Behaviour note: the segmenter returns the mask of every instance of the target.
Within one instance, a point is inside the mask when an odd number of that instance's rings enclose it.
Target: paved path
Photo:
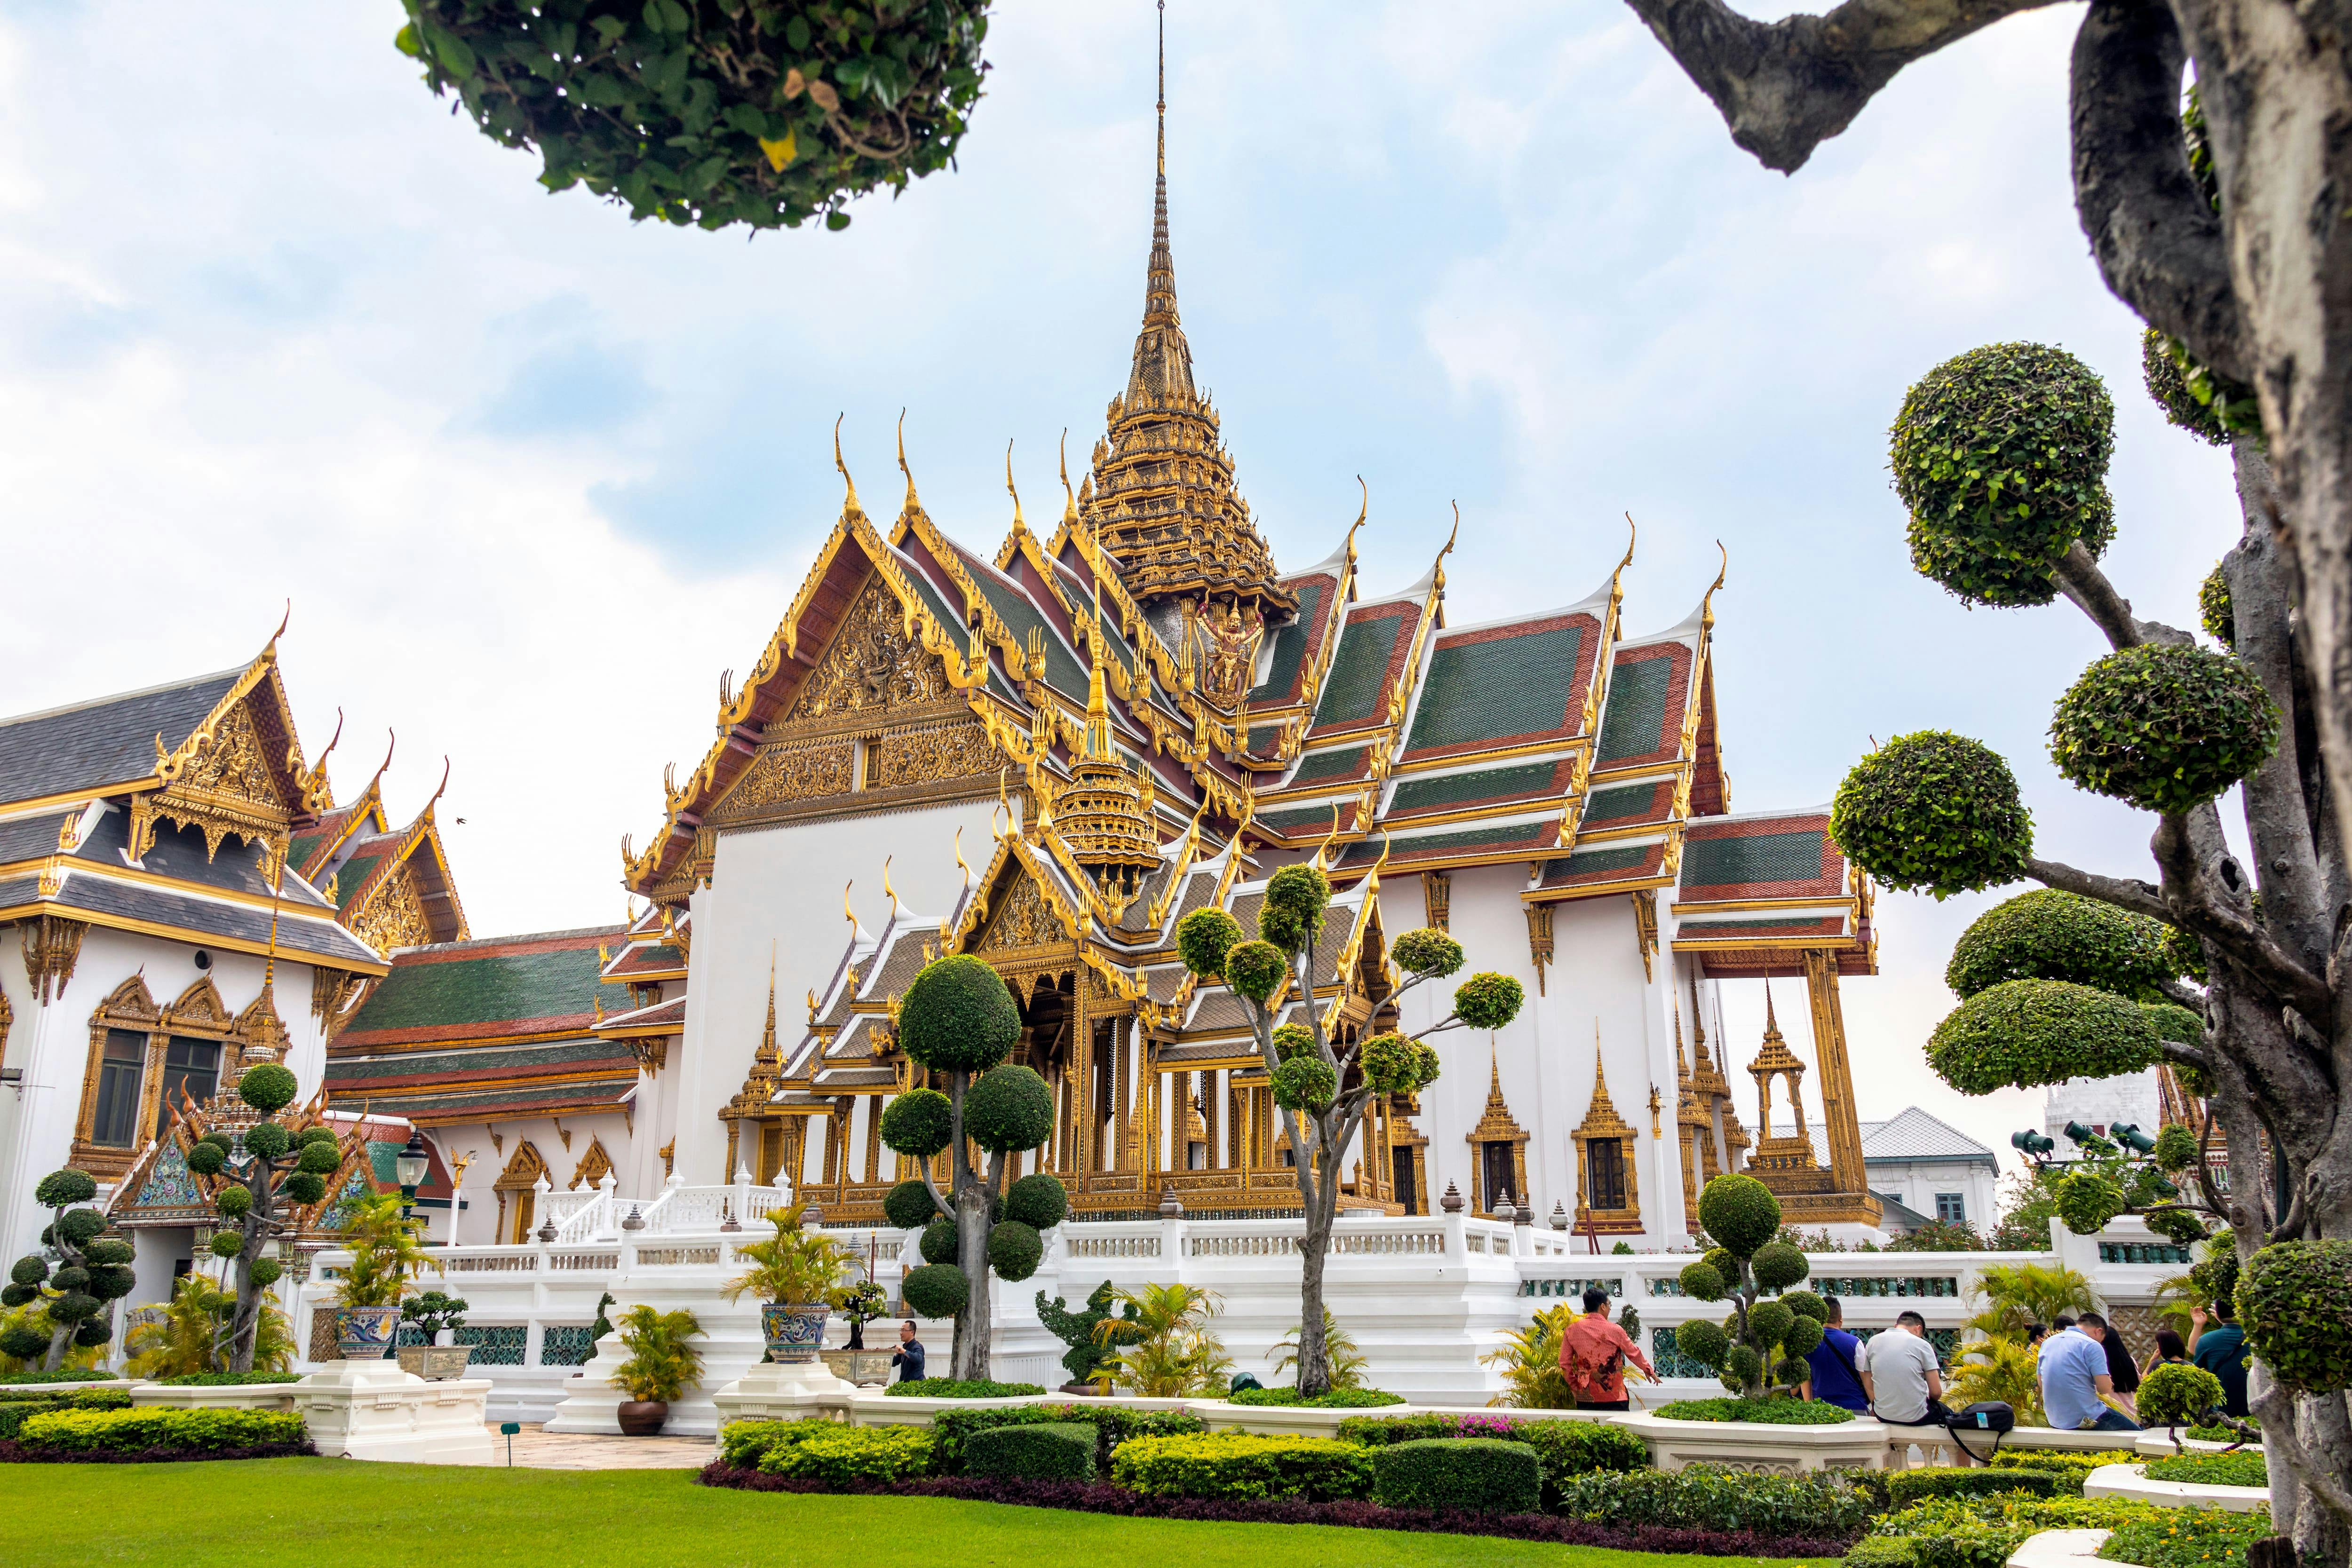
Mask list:
[[[513,1467],[562,1469],[698,1469],[714,1458],[715,1447],[709,1438],[685,1437],[635,1437],[617,1436],[548,1433],[540,1423],[527,1423],[511,1440]],[[499,1433],[497,1424],[490,1424],[494,1465],[507,1465],[509,1438]]]

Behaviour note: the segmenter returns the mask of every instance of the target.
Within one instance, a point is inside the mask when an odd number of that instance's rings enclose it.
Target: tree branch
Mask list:
[[[2266,930],[2238,909],[2243,894],[2225,898],[2215,887],[2206,867],[2210,857],[2192,851],[2191,838],[2220,838],[2218,814],[2209,803],[2190,815],[2165,815],[2151,841],[2151,850],[2164,873],[2166,900],[2171,921],[2212,942],[2276,998],[2325,1028],[2334,1018],[2334,998],[2322,976],[2311,972],[2285,951]],[[2217,844],[2221,861],[2229,859],[2225,844]]]
[[[2189,1010],[2202,1013],[2206,998],[2199,989],[2178,979],[2167,978],[2158,981],[2158,988],[2171,1001]]]
[[[2173,915],[2156,887],[2136,879],[2116,878],[2082,871],[2063,863],[2029,857],[2026,862],[2027,874],[2053,888],[2105,902],[2128,911],[2170,924],[2175,923]]]
[[[1903,67],[2010,15],[2038,8],[2055,0],[1847,0],[1824,16],[1800,15],[1767,24],[1740,16],[1718,0],[1628,0],[1629,4],[1723,115],[1734,141],[1771,169],[1793,173],[1822,141],[1841,133]]]
[[[2162,623],[2138,621],[2129,601],[2118,592],[2079,538],[2070,546],[2053,572],[2060,591],[2092,620],[2117,650],[2147,643],[2194,645],[2191,634]]]
[[[2347,1521],[2352,1521],[2352,1497],[2326,1469],[2317,1464],[2302,1444],[2295,1422],[2294,1396],[2274,1383],[2252,1402],[2253,1413],[2260,1418],[2264,1445],[2275,1445],[2297,1479]]]
[[[2241,320],[2220,219],[2189,173],[2179,115],[2186,52],[2172,14],[2163,0],[2095,0],[2077,35],[2072,61],[2073,152],[2078,214],[2108,287],[2148,322],[2180,339],[2207,368],[2239,382],[2254,380],[2241,343]]]

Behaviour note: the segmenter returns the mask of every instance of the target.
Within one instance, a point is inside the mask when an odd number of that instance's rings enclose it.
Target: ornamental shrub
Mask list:
[[[1282,952],[1269,942],[1258,940],[1237,944],[1224,956],[1223,975],[1228,985],[1240,995],[1263,1004],[1281,988],[1288,975],[1287,961]]]
[[[45,1176],[36,1186],[36,1200],[40,1206],[55,1209],[62,1209],[91,1201],[96,1196],[96,1180],[87,1173],[73,1167],[64,1167]]]
[[[769,1448],[837,1428],[839,1424],[821,1416],[789,1420],[739,1420],[728,1423],[719,1433],[720,1458],[723,1463],[740,1468],[754,1468]]]
[[[1309,946],[1320,933],[1332,889],[1323,871],[1311,864],[1292,864],[1276,871],[1268,882],[1259,917],[1260,936],[1286,953],[1295,953]]]
[[[1226,956],[1244,937],[1238,923],[1229,913],[1218,908],[1203,908],[1187,915],[1179,924],[1176,936],[1180,956],[1189,972],[1206,977],[1222,977]]]
[[[1819,1322],[1826,1323],[1828,1316],[1827,1302],[1819,1295],[1809,1289],[1785,1291],[1779,1300],[1798,1316],[1810,1318]]]
[[[1012,1182],[1005,1196],[1005,1218],[1040,1230],[1052,1228],[1066,1218],[1069,1210],[1067,1191],[1059,1178],[1048,1172],[1037,1172]]]
[[[1796,1247],[1774,1240],[1758,1249],[1750,1262],[1759,1286],[1768,1291],[1777,1291],[1788,1290],[1807,1277],[1810,1266],[1805,1255]]]
[[[928,1088],[916,1088],[894,1096],[883,1111],[882,1130],[883,1142],[894,1151],[926,1159],[947,1148],[952,1138],[952,1103],[945,1093]],[[919,1181],[906,1185],[922,1186]]]
[[[201,1451],[306,1443],[308,1435],[302,1417],[293,1413],[207,1407],[175,1409],[142,1407],[127,1409],[58,1411],[37,1416],[24,1423],[18,1439],[30,1448],[69,1453],[135,1453],[156,1449]]]
[[[2067,1450],[2006,1449],[1993,1455],[1990,1461],[1993,1469],[2033,1471],[2055,1477],[2057,1485],[2052,1496],[2079,1496],[2090,1472],[2111,1464],[2137,1462],[2137,1454],[2124,1450],[2108,1450],[2093,1453]]]
[[[1677,1279],[1685,1294],[1699,1301],[1711,1301],[1722,1299],[1728,1285],[1720,1270],[1703,1259],[1684,1266]]]
[[[1411,1092],[1425,1085],[1436,1077],[1437,1059],[1432,1048],[1391,1033],[1379,1034],[1364,1043],[1359,1056],[1362,1071],[1376,1093]]]
[[[2153,1020],[2140,1006],[2112,992],[2057,980],[2019,979],[1996,984],[1969,998],[1937,1027],[1927,1047],[1930,1063],[1944,1080],[1965,1094],[1984,1094],[2000,1088],[2049,1085],[2077,1077],[2109,1077],[2137,1071],[2161,1060],[2160,1039]]]
[[[1750,1422],[1777,1425],[1833,1425],[1854,1419],[1853,1412],[1818,1401],[1802,1401],[1787,1397],[1755,1399],[1723,1397],[1669,1402],[1657,1412],[1668,1419],[1727,1422]],[[1675,1332],[1677,1349],[1689,1354],[1685,1339],[1699,1322],[1681,1324]],[[1705,1326],[1721,1334],[1722,1331],[1715,1325],[1707,1322]]]
[[[1424,926],[1401,934],[1391,945],[1391,957],[1406,974],[1446,977],[1458,971],[1465,961],[1463,946],[1444,932]]]
[[[2231,435],[2216,410],[2210,389],[2202,401],[2194,394],[2181,363],[2176,361],[2169,348],[2174,340],[2152,326],[2143,332],[2143,370],[2145,388],[2170,423],[2213,445],[2226,444]],[[2228,643],[2230,639],[2217,636],[2218,640]]]
[[[1027,1383],[1002,1383],[985,1380],[961,1380],[950,1378],[926,1378],[892,1384],[884,1391],[890,1396],[957,1399],[997,1399],[1038,1395],[1045,1392],[1042,1385]]]
[[[1898,1510],[1929,1498],[1984,1496],[2003,1493],[2021,1493],[2039,1497],[2063,1495],[2068,1491],[2063,1479],[2048,1471],[1932,1466],[1891,1473],[1886,1479],[1889,1506]]]
[[[1942,363],[1908,391],[1895,423],[1890,453],[1895,486],[1910,514],[1909,535],[1914,568],[1969,604],[2012,606],[2047,604],[2056,592],[2052,570],[2078,538],[2095,559],[2102,556],[2113,534],[2113,506],[2104,483],[2113,442],[2113,404],[2097,374],[2064,350],[2028,342],[1982,346]]]
[[[919,1244],[924,1262],[930,1265],[953,1265],[959,1257],[959,1233],[957,1224],[953,1218],[942,1216],[930,1221],[923,1229]]]
[[[1374,1458],[1373,1500],[1385,1507],[1455,1512],[1507,1514],[1537,1512],[1540,1504],[1542,1476],[1538,1459],[1531,1448],[1514,1442],[1475,1437],[1412,1440],[1382,1448]]]
[[[2250,1546],[2275,1530],[2267,1508],[2241,1512],[2211,1508],[2179,1509],[2158,1508],[2116,1521],[2101,1555],[2115,1561],[2141,1564],[2150,1568],[2244,1568]]]
[[[2229,585],[2221,565],[2217,564],[2200,584],[2199,593],[2200,624],[2209,635],[2225,647],[2234,650],[2234,618]]]
[[[1897,737],[1863,758],[1843,780],[1832,803],[1830,835],[1849,858],[1878,882],[1901,890],[1927,892],[1939,900],[1959,892],[1980,890],[2021,879],[2032,844],[2032,819],[2007,763],[1981,742],[1944,732],[1922,731]]]
[[[940,1214],[937,1206],[925,1184],[919,1178],[896,1184],[886,1196],[884,1202],[885,1217],[893,1227],[901,1229],[914,1229],[927,1225]],[[904,1102],[905,1095],[893,1101],[893,1107]]]
[[[1762,1344],[1777,1345],[1794,1324],[1796,1315],[1777,1301],[1766,1300],[1758,1301],[1748,1310],[1748,1326]]]
[[[1182,1410],[1135,1410],[1108,1400],[1066,1405],[1010,1406],[943,1410],[933,1416],[932,1429],[938,1444],[936,1463],[942,1473],[958,1473],[965,1444],[976,1434],[1008,1427],[1077,1423],[1087,1424],[1097,1436],[1097,1470],[1108,1469],[1112,1451],[1133,1437],[1204,1434],[1207,1429],[1202,1418]]]
[[[239,1079],[237,1089],[239,1098],[267,1118],[294,1101],[299,1093],[299,1084],[291,1071],[279,1064],[265,1062],[247,1069]],[[247,1129],[247,1137],[248,1150],[253,1147],[250,1140],[254,1129]]]
[[[1963,1000],[2003,981],[2032,978],[2056,980],[2091,987],[2147,1002],[2159,999],[2158,982],[2179,975],[2168,941],[2168,925],[2093,899],[2052,888],[2022,894],[1994,906],[1972,923],[1956,945],[1946,971],[1947,983]]]
[[[1368,1497],[1373,1485],[1372,1451],[1356,1444],[1330,1439],[1222,1433],[1192,1437],[1139,1437],[1123,1444],[1111,1456],[1114,1482],[1147,1496],[1222,1499],[1295,1499],[1325,1501]]]
[[[1096,1474],[1098,1434],[1093,1424],[1067,1421],[1007,1426],[975,1432],[963,1443],[961,1470],[966,1475],[1013,1479],[1093,1481]]]
[[[1719,1367],[1725,1364],[1732,1346],[1732,1340],[1722,1327],[1709,1320],[1696,1319],[1677,1326],[1673,1332],[1677,1351],[1688,1358],[1708,1367]],[[1682,1416],[1675,1418],[1717,1418]],[[1719,1403],[1714,1401],[1683,1403]]]
[[[1752,1531],[1762,1535],[1795,1535],[1816,1539],[1851,1535],[1864,1526],[1873,1505],[1871,1494],[1833,1470],[1792,1475],[1749,1474],[1710,1464],[1695,1464],[1678,1471],[1646,1469],[1621,1473],[1599,1472],[1568,1478],[1559,1484],[1559,1512],[1601,1524],[1639,1524],[1715,1531]]]
[[[1473,975],[1457,988],[1454,998],[1454,1013],[1468,1027],[1480,1030],[1496,1030],[1507,1026],[1517,1016],[1524,1003],[1524,988],[1517,979],[1498,973],[1483,972]]]
[[[1338,1078],[1333,1069],[1316,1058],[1300,1056],[1280,1062],[1272,1075],[1272,1094],[1276,1104],[1286,1110],[1318,1113],[1328,1107],[1338,1092]]]
[[[1407,1403],[1404,1396],[1386,1391],[1361,1387],[1335,1387],[1319,1396],[1301,1396],[1295,1387],[1257,1387],[1232,1391],[1227,1396],[1228,1402],[1244,1406],[1328,1408],[1370,1408]]]
[[[1279,1025],[1273,1030],[1272,1039],[1277,1062],[1286,1061],[1297,1056],[1319,1055],[1317,1050],[1313,1030],[1305,1024],[1291,1022]]]
[[[969,1298],[970,1284],[961,1269],[953,1264],[928,1263],[908,1271],[902,1282],[901,1297],[910,1314],[929,1319],[950,1319],[961,1314]],[[908,1387],[906,1383],[891,1385],[891,1392]]]
[[[1021,1018],[1010,991],[992,967],[974,955],[961,954],[940,958],[921,969],[901,1000],[898,1024],[898,1042],[915,1062],[937,1071],[982,1073],[1003,1061],[1021,1034]]]
[[[1524,1444],[1538,1455],[1546,1488],[1554,1488],[1563,1478],[1595,1471],[1629,1471],[1646,1468],[1650,1461],[1647,1444],[1626,1428],[1604,1422],[1517,1417],[1494,1411],[1465,1411],[1396,1416],[1351,1416],[1339,1423],[1339,1438],[1374,1448],[1430,1438],[1477,1437]]]
[[[964,1097],[965,1133],[985,1152],[1012,1153],[1037,1148],[1051,1137],[1054,1120],[1054,1093],[1042,1076],[1025,1065],[1004,1063],[989,1070],[972,1082]]]
[[[2059,701],[2050,727],[2051,755],[2061,774],[2078,786],[2160,813],[2181,813],[2212,800],[2258,768],[2275,749],[2281,731],[2281,714],[2252,670],[2233,656],[2184,644],[2144,643],[2118,651],[2094,663]]]
[[[2152,1368],[2144,1377],[2135,1401],[2141,1425],[2173,1427],[2199,1424],[2207,1411],[2219,1409],[2224,1402],[2224,1390],[2217,1375],[2201,1367],[2182,1364],[2168,1364]]]
[[[2265,1247],[2247,1262],[2233,1291],[2239,1320],[2252,1348],[2283,1385],[2298,1393],[2319,1394],[2352,1388],[2352,1239],[2291,1241]]]
[[[2266,1458],[2259,1451],[2232,1453],[2190,1454],[2153,1461],[2145,1471],[2147,1479],[2203,1485],[2266,1488],[2269,1483]]]
[[[2122,1187],[2112,1179],[2095,1172],[2077,1170],[2059,1178],[2053,1191],[2056,1213],[2069,1229],[2081,1236],[2095,1235],[2129,1205]]]
[[[895,1481],[931,1473],[935,1440],[928,1429],[912,1426],[854,1427],[827,1422],[829,1429],[771,1444],[757,1460],[757,1468],[765,1473],[818,1480],[836,1485],[863,1480]]]
[[[1700,1218],[1706,1234],[1737,1258],[1750,1258],[1775,1238],[1780,1227],[1780,1208],[1769,1189],[1753,1176],[1727,1173],[1706,1183],[1700,1199]]]
[[[485,135],[504,147],[532,149],[543,162],[540,183],[552,192],[580,185],[629,210],[633,219],[702,226],[793,227],[821,215],[829,230],[848,225],[847,201],[884,186],[901,193],[911,181],[949,166],[983,86],[987,0],[943,0],[878,7],[843,0],[653,0],[643,6],[595,5],[588,0],[404,0],[409,20],[394,43],[424,67],[423,80],[438,96],[452,93]]]
[[[1041,1261],[1044,1249],[1042,1239],[1034,1228],[1017,1220],[1008,1219],[993,1224],[989,1234],[987,1254],[991,1267],[999,1278],[1011,1281],[1024,1281],[1034,1273]]]

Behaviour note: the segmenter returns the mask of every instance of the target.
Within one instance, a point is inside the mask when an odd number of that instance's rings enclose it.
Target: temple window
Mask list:
[[[154,1132],[160,1137],[184,1092],[189,1101],[201,1103],[217,1092],[222,1048],[218,1042],[174,1037],[169,1040],[164,1058],[162,1091]]]
[[[1622,1141],[1614,1137],[1595,1137],[1586,1140],[1589,1207],[1601,1210],[1621,1210],[1627,1207]]]
[[[91,1142],[110,1147],[128,1148],[133,1145],[148,1038],[142,1032],[111,1028],[106,1031],[99,1078],[97,1105],[89,1136]]]
[[[1417,1203],[1418,1193],[1414,1172],[1416,1151],[1412,1145],[1394,1147],[1391,1152],[1395,1191],[1406,1215],[1411,1216],[1419,1213]]]
[[[1514,1192],[1514,1145],[1502,1140],[1481,1144],[1479,1206],[1485,1211],[1493,1211],[1505,1194]]]

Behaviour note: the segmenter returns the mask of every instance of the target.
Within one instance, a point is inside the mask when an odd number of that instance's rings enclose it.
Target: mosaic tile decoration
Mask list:
[[[540,1362],[541,1365],[583,1366],[592,1359],[594,1352],[593,1325],[564,1324],[543,1325]]]
[[[471,1363],[476,1365],[506,1365],[520,1366],[524,1364],[528,1333],[527,1325],[464,1326],[452,1332],[455,1344],[475,1346]]]

